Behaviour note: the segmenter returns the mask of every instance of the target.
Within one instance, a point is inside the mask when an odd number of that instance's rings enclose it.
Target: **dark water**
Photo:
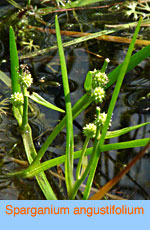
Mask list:
[[[71,97],[73,105],[84,93],[83,84],[87,72],[95,68],[100,69],[105,58],[109,58],[111,61],[107,70],[110,71],[123,61],[128,48],[127,44],[114,43],[94,40],[71,47],[65,49],[71,92]],[[148,58],[132,71],[126,75],[113,116],[111,130],[115,130],[145,122],[150,120],[150,98],[147,97],[150,87],[150,61]],[[64,102],[58,51],[51,51],[50,53],[39,56],[33,59],[26,59],[23,62],[28,64],[34,78],[34,83],[31,90],[37,92],[47,100],[55,104],[60,107],[64,107]],[[59,20],[61,29],[75,31],[94,32],[103,30],[105,24],[115,24],[128,22],[133,20],[123,17],[122,11],[111,11],[109,6],[105,8],[97,9],[77,10],[75,16],[73,12],[63,13],[59,13]],[[15,120],[13,118],[10,110],[7,116],[1,115],[0,134],[0,169],[2,173],[23,168],[12,161],[11,157],[23,160],[27,160],[25,154]],[[113,189],[110,193],[129,199],[149,199],[150,189],[150,178],[149,169],[150,161],[149,154],[146,154]],[[112,151],[101,155],[94,182],[97,185],[103,186],[108,181],[114,177],[120,170],[126,164],[141,150],[139,148],[116,151]],[[42,143],[62,117],[59,113],[37,105],[33,104],[34,113],[30,114],[30,122],[32,129],[36,148],[39,149]],[[0,180],[0,199],[44,199],[44,198],[34,179],[28,179]],[[17,10],[5,1],[0,1],[0,17],[1,21],[0,28],[0,70],[4,71],[7,75],[10,75],[8,44],[8,29],[10,24],[13,24],[17,32],[18,28],[17,25],[20,19],[12,19]],[[81,148],[84,140],[82,133],[81,127],[88,122],[92,121],[95,111],[95,106],[93,103],[89,108],[76,119],[76,125],[74,125],[75,145],[76,150]],[[24,36],[27,40],[33,39],[35,45],[39,45],[41,49],[47,47],[54,45],[56,41],[55,35],[33,31],[29,33],[25,32]],[[64,154],[65,148],[65,131],[64,129],[49,148],[43,160],[49,159]],[[130,133],[117,138],[112,139],[107,143],[113,143],[149,137],[150,133],[150,126],[146,126]],[[47,25],[43,25],[38,21],[29,16],[29,24],[45,28],[49,27],[54,28],[54,14],[50,14],[49,16],[45,16],[43,20],[47,21]],[[48,173],[49,180],[56,190],[59,197],[64,199],[63,183]],[[0,81],[0,94],[3,99],[10,96],[11,91]],[[102,106],[103,111],[107,111],[113,87],[107,91],[107,100]],[[21,54],[25,53],[21,45],[21,38],[18,36],[18,47],[21,51]],[[143,39],[149,39],[148,32],[145,28],[143,32]],[[112,4],[118,1],[105,1],[102,6]],[[133,30],[131,29],[125,33],[132,37]],[[114,35],[124,35],[124,30]],[[71,38],[63,37],[63,41],[67,41]],[[58,168],[54,168],[52,171],[57,172]],[[31,1],[37,5],[39,1]],[[100,59],[95,54],[102,55]],[[20,4],[26,1],[18,1]]]

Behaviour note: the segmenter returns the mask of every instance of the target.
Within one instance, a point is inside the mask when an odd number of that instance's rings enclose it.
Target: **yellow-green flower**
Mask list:
[[[23,94],[18,92],[15,92],[15,93],[11,95],[10,101],[14,106],[18,106],[23,105],[24,101]]]
[[[99,87],[96,87],[93,91],[92,96],[96,104],[97,103],[102,103],[105,96],[105,92],[103,88]]]
[[[85,124],[87,125],[83,128],[83,132],[85,136],[90,138],[94,138],[96,134],[96,127],[94,123],[88,123],[90,124]]]

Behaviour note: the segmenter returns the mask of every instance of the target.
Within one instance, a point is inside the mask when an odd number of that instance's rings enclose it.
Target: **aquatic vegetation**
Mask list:
[[[10,99],[6,98],[0,101],[0,116],[2,116],[2,114],[6,115],[7,113],[8,108],[9,110],[9,100]],[[0,98],[1,100],[1,96]]]
[[[131,2],[127,2],[124,4],[126,8],[125,13],[126,16],[128,17],[132,15],[135,21],[136,20],[141,16],[144,18],[142,19],[150,19],[150,6],[148,2],[148,1],[141,2],[139,1],[129,1]]]
[[[41,100],[41,105],[44,100],[45,105],[47,101],[35,94],[30,96],[28,92],[28,87],[30,87],[33,81],[30,73],[26,66],[19,66],[17,51],[15,43],[15,38],[12,26],[10,29],[10,53],[12,70],[11,68],[12,89],[13,93],[11,99],[13,106],[13,112],[18,122],[25,149],[30,166],[26,169],[22,171],[7,174],[8,177],[16,176],[21,177],[26,177],[35,176],[44,194],[47,199],[57,199],[57,198],[44,173],[45,170],[50,168],[55,165],[65,162],[65,181],[68,195],[67,199],[75,199],[77,193],[81,185],[88,176],[87,183],[83,195],[83,199],[88,199],[95,172],[101,151],[108,147],[104,142],[106,138],[112,138],[148,124],[150,123],[144,123],[140,125],[126,128],[127,129],[108,132],[111,121],[112,115],[122,83],[124,77],[127,70],[134,67],[135,63],[135,57],[133,65],[131,56],[138,33],[140,28],[141,18],[139,22],[124,62],[111,73],[106,76],[106,70],[109,60],[106,59],[101,69],[101,70],[88,71],[84,85],[85,91],[85,95],[77,101],[73,108],[71,104],[70,93],[67,70],[61,38],[59,24],[56,16],[55,20],[57,39],[61,66],[65,100],[66,110],[66,115],[60,123],[58,124],[42,146],[38,153],[37,153],[33,143],[32,132],[28,120],[28,98],[31,98],[37,102]],[[78,153],[74,152],[73,119],[79,115],[93,101],[99,105],[96,109],[96,116],[93,120],[93,123],[86,124],[82,131],[86,137],[83,147]],[[44,156],[45,152],[55,138],[66,125],[66,132],[67,130],[66,143],[66,152],[64,157],[60,157],[40,163],[40,159]],[[116,80],[117,82],[112,97],[107,113],[101,111],[100,107],[99,107],[105,96],[105,91],[108,86],[112,85]],[[116,149],[116,144],[120,149],[131,146],[143,146],[147,144],[150,138],[138,140],[132,141],[128,141],[124,143],[116,143],[107,149]],[[82,170],[83,164],[83,160],[87,154],[91,155],[83,172]],[[73,176],[75,168],[74,167],[74,157],[79,157],[79,160],[76,171],[76,178]],[[93,146],[92,148],[88,148],[89,139],[94,139]],[[120,75],[115,75],[117,70]],[[51,109],[53,109],[53,105],[51,105]],[[61,109],[57,108],[58,112]]]
[[[113,131],[108,131],[113,121],[113,113],[118,96],[125,74],[135,67],[142,61],[150,55],[150,47],[148,46],[131,56],[141,23],[141,18],[139,22],[124,62],[108,74],[107,66],[110,60],[106,58],[101,69],[91,68],[95,70],[87,72],[84,84],[85,94],[72,106],[70,94],[70,88],[68,78],[67,67],[64,52],[65,47],[95,38],[97,38],[101,35],[121,30],[124,26],[117,29],[105,30],[91,34],[86,34],[81,38],[75,39],[66,43],[62,43],[61,38],[61,33],[57,17],[55,19],[55,31],[58,45],[53,46],[47,49],[35,51],[19,58],[22,59],[35,56],[53,49],[59,49],[60,62],[62,75],[62,88],[64,89],[65,109],[59,108],[47,101],[37,93],[29,90],[35,80],[31,65],[28,69],[27,65],[20,65],[16,46],[14,30],[17,38],[17,45],[22,43],[24,53],[33,51],[37,48],[33,41],[28,35],[31,28],[28,18],[32,17],[40,23],[45,23],[42,17],[46,14],[61,10],[69,9],[74,10],[69,7],[81,7],[91,3],[101,1],[70,1],[67,3],[64,1],[56,1],[56,5],[60,8],[50,7],[46,7],[42,9],[35,6],[31,7],[32,1],[26,1],[27,5],[21,10],[20,5],[16,5],[14,1],[8,1],[20,10],[17,14],[21,16],[23,21],[14,25],[12,30],[10,26],[10,48],[11,70],[11,77],[12,93],[11,100],[13,113],[18,123],[20,136],[22,137],[24,147],[29,164],[29,167],[21,171],[5,173],[4,177],[11,178],[15,177],[22,178],[29,178],[35,176],[38,183],[46,199],[58,199],[58,195],[54,191],[44,171],[49,169],[55,166],[59,167],[60,164],[64,164],[65,172],[65,182],[67,193],[66,199],[88,199],[90,194],[98,161],[101,157],[101,153],[110,150],[132,148],[148,145],[132,162],[131,166],[144,155],[149,143],[150,139],[142,136],[141,139],[134,138],[130,141],[126,141],[109,144],[104,140],[118,137],[144,126],[149,125],[149,122],[147,122]],[[32,130],[34,133],[34,126],[31,130],[29,118],[30,100],[54,110],[65,113],[63,118],[54,128],[43,144],[40,143],[38,147],[34,144]],[[96,115],[92,114],[89,121],[85,123],[82,129],[82,137],[84,140],[82,147],[80,144],[80,150],[76,151],[76,141],[74,135],[74,131],[73,120],[90,105],[96,108]],[[53,159],[48,160],[44,158],[44,162],[41,162],[42,157],[45,156],[46,151],[51,147],[54,140],[61,132],[66,126],[66,148],[63,156],[57,156]],[[103,108],[102,103],[107,96],[107,89],[117,81],[114,91],[112,95],[110,105],[108,102],[108,108]],[[113,187],[106,184],[107,189],[102,187],[101,196],[97,195],[97,199],[101,198]],[[131,167],[128,167],[113,183],[114,186]],[[10,87],[10,80],[6,76],[1,79]],[[83,194],[79,194],[80,187],[82,186],[85,182]],[[43,7],[50,1],[42,1]],[[22,52],[22,47],[18,49]],[[75,163],[74,159],[79,159]],[[130,23],[126,27],[130,27]],[[20,33],[19,37],[17,31]]]

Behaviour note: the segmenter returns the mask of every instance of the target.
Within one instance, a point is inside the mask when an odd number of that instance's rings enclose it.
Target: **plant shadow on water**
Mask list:
[[[107,70],[110,71],[124,60],[128,45],[95,40],[90,41],[73,46],[65,49],[71,94],[71,100],[73,104],[84,94],[83,84],[88,71],[95,68],[100,69],[105,58],[109,58],[111,62]],[[112,125],[110,130],[115,130],[142,123],[149,121],[150,115],[150,98],[148,95],[150,87],[150,60],[148,58],[137,67],[126,75],[112,118]],[[63,109],[65,108],[58,51],[50,51],[49,55],[38,56],[34,58],[23,60],[29,65],[34,81],[34,85],[30,88],[30,92],[37,92],[47,100]],[[25,167],[27,162],[25,152],[21,143],[21,138],[18,133],[16,122],[8,109],[7,116],[1,114],[0,135],[1,150],[0,155],[0,166],[1,172],[13,171]],[[89,32],[96,32],[104,29],[104,24],[114,24],[128,22],[119,12],[115,14],[111,13],[108,8],[97,9],[78,10],[75,15],[71,12],[64,12],[59,14],[59,19],[62,30],[80,31]],[[126,199],[149,199],[150,189],[150,177],[149,170],[150,158],[147,153],[113,189],[111,193]],[[102,186],[116,175],[141,149],[135,148],[108,152],[101,155],[95,176],[94,183],[97,188]],[[28,117],[32,128],[34,141],[37,150],[41,146],[63,115],[39,105],[31,104],[31,116]],[[0,179],[0,199],[44,199],[43,195],[34,179]],[[8,49],[8,40],[5,39],[8,37],[8,25],[4,26],[3,22],[7,16],[14,15],[17,10],[5,1],[1,1],[0,10],[5,10],[5,17],[1,17],[0,31],[2,31],[0,38],[0,69],[7,74],[10,72],[8,64],[9,60]],[[95,105],[94,103],[76,118],[74,123],[75,149],[79,150],[83,143],[82,127],[93,119],[95,112]],[[63,166],[58,166],[47,171],[47,175],[53,188],[59,199],[65,199],[66,192],[64,182],[60,179],[64,174],[64,170]],[[44,160],[50,159],[64,154],[65,150],[66,130],[63,130],[48,149],[43,159]],[[113,143],[149,137],[150,131],[149,126],[144,126],[120,137],[108,140],[107,143]],[[42,48],[49,47],[56,43],[56,37],[52,34],[40,32],[35,30],[30,38],[34,40],[36,45]],[[0,94],[5,98],[10,97],[11,92],[0,82],[1,89]],[[102,105],[102,109],[107,109],[111,98],[112,86],[107,92],[107,96],[106,100]],[[46,15],[44,19],[48,23],[43,29],[49,28],[49,24],[54,29],[54,16],[52,13],[51,18]],[[63,35],[63,42],[67,42],[69,38]],[[114,3],[114,1],[108,1],[104,5]],[[39,22],[35,22],[34,26],[41,26]],[[59,174],[60,178],[54,177],[53,174]],[[123,32],[118,32],[114,35],[122,35]],[[21,161],[19,165],[15,158]],[[33,3],[37,4],[38,1],[33,1]],[[127,31],[131,33],[132,29]],[[24,1],[19,1],[20,4]]]

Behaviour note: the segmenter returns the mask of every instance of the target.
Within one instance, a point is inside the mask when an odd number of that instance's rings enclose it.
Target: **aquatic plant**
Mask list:
[[[28,120],[28,98],[29,98],[51,109],[55,109],[63,113],[64,111],[49,103],[42,97],[35,93],[29,95],[28,90],[33,81],[29,70],[24,66],[19,66],[19,63],[14,33],[12,27],[10,27],[10,52],[11,66],[12,94],[11,99],[13,106],[13,112],[15,117],[18,122],[25,149],[30,166],[26,169],[18,172],[12,172],[6,175],[9,177],[15,176],[27,178],[28,177],[35,176],[47,200],[48,199],[57,199],[50,184],[45,175],[44,171],[54,166],[65,162],[65,180],[69,199],[75,199],[77,193],[81,185],[88,176],[87,183],[83,195],[83,199],[88,199],[98,161],[101,152],[116,149],[122,149],[134,147],[145,146],[150,140],[149,138],[118,143],[109,145],[104,143],[105,139],[113,138],[119,136],[148,124],[146,123],[116,131],[108,131],[111,121],[112,115],[125,73],[133,68],[142,60],[149,55],[150,48],[148,47],[138,52],[132,58],[131,56],[142,19],[140,19],[130,46],[124,62],[108,75],[105,73],[109,60],[106,59],[101,70],[88,71],[84,85],[85,91],[85,95],[77,101],[73,108],[72,108],[70,96],[70,91],[68,81],[67,69],[64,54],[61,38],[59,24],[56,16],[55,22],[60,59],[66,108],[66,115],[60,123],[55,127],[53,131],[42,146],[38,153],[37,153],[33,143],[32,132]],[[93,123],[86,124],[82,131],[86,137],[83,147],[80,151],[74,152],[73,120],[93,101],[98,104],[96,111],[96,118],[93,117]],[[41,163],[39,162],[52,142],[65,126],[67,131],[66,144],[66,152],[64,156]],[[117,81],[107,113],[101,112],[100,105],[105,96],[105,92],[108,87],[112,85],[116,81]],[[83,172],[82,169],[83,160],[86,155],[90,155],[91,156]],[[74,166],[74,158],[79,158],[79,160],[76,171],[76,179],[73,175],[75,169]],[[89,139],[93,139],[93,148],[88,148]]]
[[[27,169],[17,172],[11,172],[5,176],[11,177],[14,176],[27,178],[35,176],[47,200],[48,199],[57,199],[57,198],[44,173],[44,171],[54,166],[65,163],[65,180],[68,194],[67,198],[74,200],[80,187],[86,178],[88,179],[83,195],[83,199],[88,199],[96,168],[101,152],[111,150],[145,146],[149,142],[149,138],[111,144],[104,144],[105,139],[117,137],[150,123],[146,123],[114,131],[108,131],[111,121],[112,114],[122,82],[125,73],[132,69],[136,66],[150,54],[150,46],[146,47],[132,56],[131,55],[139,29],[139,24],[124,63],[116,68],[107,75],[106,70],[109,59],[105,60],[104,64],[100,70],[95,69],[87,73],[84,85],[85,93],[83,97],[79,99],[72,108],[71,102],[66,63],[63,48],[75,44],[95,38],[98,38],[102,35],[112,33],[137,24],[133,22],[111,30],[106,30],[91,34],[84,34],[82,38],[78,38],[63,44],[61,40],[59,24],[56,16],[55,23],[58,45],[31,53],[20,57],[21,59],[38,55],[53,49],[59,49],[65,100],[66,106],[66,115],[54,129],[42,146],[38,153],[37,153],[33,143],[32,131],[28,121],[28,114],[29,98],[33,101],[49,108],[54,109],[60,112],[64,112],[63,110],[51,104],[35,92],[30,95],[28,89],[34,81],[29,70],[26,66],[19,65],[14,33],[12,27],[10,27],[10,47],[12,96],[11,97],[12,109],[15,117],[18,122],[20,133],[22,137],[27,157],[30,165]],[[16,15],[24,15],[18,24],[20,40],[24,48],[24,51],[33,51],[37,48],[34,44],[32,39],[25,40],[25,34],[28,34],[29,28],[28,17],[33,16],[38,22],[45,23],[41,17],[52,12],[65,11],[73,7],[78,8],[92,3],[101,2],[91,0],[66,2],[64,1],[56,1],[59,8],[52,7],[38,8],[35,6],[31,6],[32,1],[28,0],[23,8],[12,0],[8,1],[19,9]],[[76,152],[74,150],[73,120],[93,102],[97,104],[96,111],[96,116],[93,116],[93,121],[83,127],[83,133],[85,140],[82,149]],[[65,126],[67,131],[66,146],[66,152],[63,156],[40,163],[40,161],[44,154],[55,138]],[[104,112],[101,108],[101,103],[104,101],[107,94],[106,89],[117,81],[116,85],[108,111]],[[6,76],[1,79],[10,87],[10,80]],[[74,159],[78,159],[77,169],[74,165]],[[93,147],[89,148],[88,145],[90,141],[93,142]],[[42,1],[43,4],[50,1]],[[76,177],[73,175],[76,170]],[[128,6],[129,11],[132,8]],[[83,163],[86,158],[86,164]],[[89,155],[89,160],[86,156]]]
[[[128,17],[132,15],[135,21],[136,20],[141,16],[144,18],[142,19],[150,19],[150,6],[148,2],[148,1],[141,2],[139,1],[129,1],[131,2],[126,2],[124,5],[126,9],[125,11],[125,15]]]

